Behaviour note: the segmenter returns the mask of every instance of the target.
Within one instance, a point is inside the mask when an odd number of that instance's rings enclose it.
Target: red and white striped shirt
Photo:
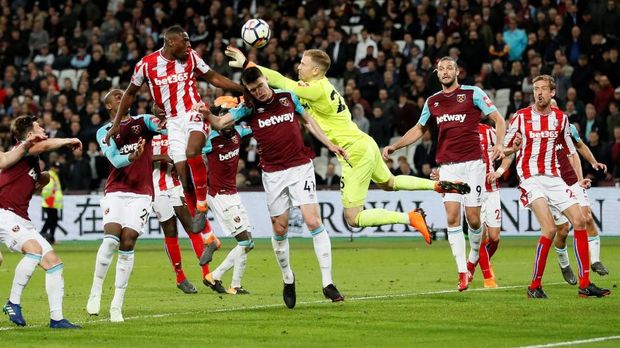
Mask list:
[[[161,49],[146,56],[138,62],[131,79],[132,84],[139,86],[147,82],[152,96],[156,105],[166,112],[166,117],[172,117],[188,112],[192,106],[201,101],[198,90],[196,75],[200,76],[208,72],[210,68],[198,54],[192,49],[189,53],[185,62],[176,60],[172,61],[165,58],[162,54],[162,49]]]
[[[173,164],[167,162],[155,161],[153,164],[153,180],[155,192],[165,191],[181,185],[181,184],[177,176],[172,174]],[[168,151],[168,136],[160,134],[153,137],[152,142],[152,147],[153,155],[165,155]]]
[[[560,176],[558,158],[557,160],[556,146],[559,142],[561,137],[565,137],[566,143],[573,143],[571,142],[567,116],[558,108],[551,108],[550,114],[540,114],[534,110],[534,105],[517,111],[511,120],[504,143],[506,147],[511,146],[518,131],[522,136],[522,143],[521,147],[517,153],[517,171],[521,181],[537,175]]]
[[[494,128],[488,125],[484,124],[479,124],[479,133],[481,145],[483,160],[486,170],[486,174],[488,174],[495,171],[494,162],[491,158],[492,154],[491,148],[496,144],[496,132]],[[498,179],[490,183],[485,179],[485,186],[486,192],[493,192],[498,190]]]

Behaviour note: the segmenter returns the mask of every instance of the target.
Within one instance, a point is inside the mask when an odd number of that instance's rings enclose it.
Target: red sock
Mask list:
[[[490,267],[490,258],[488,250],[489,242],[490,241],[486,240],[484,241],[483,241],[480,248],[479,257],[479,263],[484,279],[488,279],[493,277]]]
[[[585,229],[581,230],[574,230],[574,243],[575,253],[577,257],[578,270],[579,280],[579,287],[583,288],[587,287],[590,283],[589,274],[590,265],[589,252],[588,237],[587,233]]]
[[[192,217],[195,215],[196,203],[196,196],[194,191],[188,192],[189,191],[184,191],[185,202],[186,202],[189,212]]]
[[[176,281],[178,285],[181,282],[186,279],[185,275],[182,268],[181,258],[181,254],[179,246],[177,237],[165,237],[165,249],[167,253],[174,270],[176,274]]]
[[[532,281],[530,287],[532,289],[540,287],[546,264],[548,253],[552,244],[552,240],[542,235],[537,245],[535,261],[534,265]]]
[[[495,241],[488,241],[489,246],[488,249],[489,259],[493,257],[494,254],[498,248],[499,242],[499,240]]]
[[[204,250],[204,243],[203,239],[202,234],[198,233],[197,234],[193,233],[188,233],[188,235],[191,241],[193,249],[198,259],[201,257]],[[205,265],[200,267],[202,267],[203,279],[210,271],[208,265]]]
[[[202,155],[198,155],[187,159],[187,162],[190,168],[193,180],[196,196],[197,201],[206,201],[207,187],[207,168],[203,160]]]

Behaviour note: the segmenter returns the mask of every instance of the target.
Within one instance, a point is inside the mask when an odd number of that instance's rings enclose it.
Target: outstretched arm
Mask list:
[[[307,112],[303,112],[302,117],[302,123],[309,131],[312,135],[328,148],[328,150],[338,155],[343,157],[348,162],[348,155],[344,149],[332,143],[325,134],[318,124]]]
[[[32,146],[28,152],[33,155],[38,155],[42,153],[58,149],[65,146],[69,146],[74,149],[82,148],[82,144],[80,140],[76,138],[52,138],[37,143]]]
[[[388,159],[390,154],[399,149],[413,143],[421,138],[421,137],[427,129],[427,126],[422,126],[419,122],[416,125],[408,130],[407,133],[400,138],[394,143],[388,146],[384,147],[382,154],[384,160]]]
[[[241,93],[245,92],[243,86],[234,82],[228,78],[218,73],[213,70],[208,70],[208,72],[202,75],[208,82],[216,87],[235,92]]]
[[[18,146],[7,152],[0,152],[0,170],[8,168],[12,166],[18,162],[21,158],[27,154],[35,142],[39,142],[48,138],[44,135],[38,135],[36,136],[32,136],[27,139]]]

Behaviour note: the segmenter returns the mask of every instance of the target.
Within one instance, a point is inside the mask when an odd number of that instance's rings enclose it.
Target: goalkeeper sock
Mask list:
[[[423,178],[407,175],[399,175],[394,177],[394,191],[403,190],[435,190],[435,181]]]
[[[359,227],[378,226],[392,224],[409,224],[409,219],[408,214],[405,213],[392,211],[384,209],[366,209],[361,211],[360,211],[356,217],[356,222]]]

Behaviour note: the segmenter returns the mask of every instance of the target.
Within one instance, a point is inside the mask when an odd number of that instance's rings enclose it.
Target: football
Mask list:
[[[270,38],[271,34],[271,30],[267,22],[261,19],[250,19],[243,25],[241,33],[242,38],[245,43],[253,47],[258,48],[264,47],[268,42]]]

